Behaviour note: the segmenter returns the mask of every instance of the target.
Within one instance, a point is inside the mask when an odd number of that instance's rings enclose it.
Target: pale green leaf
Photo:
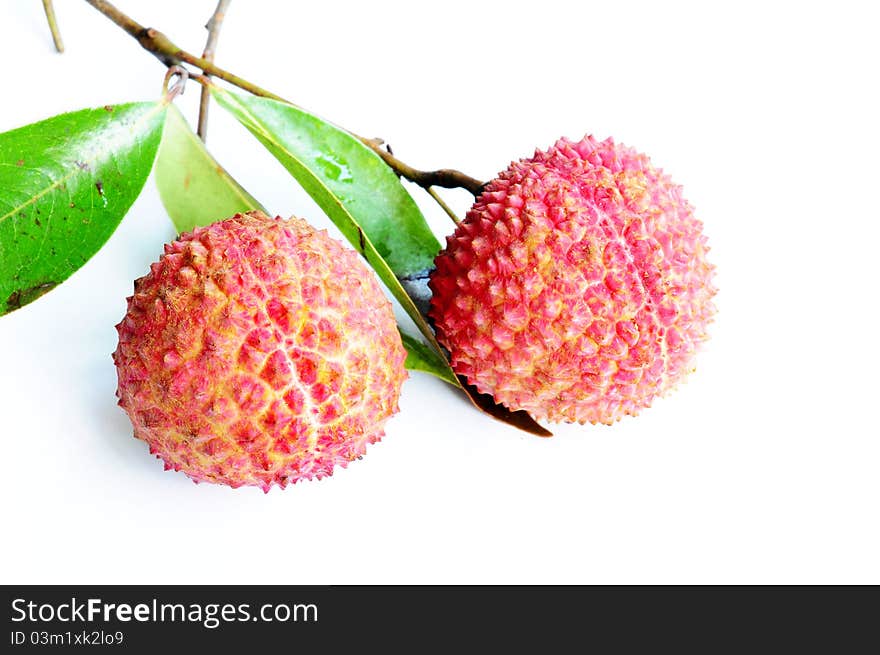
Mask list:
[[[155,167],[156,182],[163,204],[179,233],[189,231],[198,226],[205,226],[234,215],[252,210],[258,210],[268,213],[210,154],[199,137],[193,132],[176,106],[170,106]]]

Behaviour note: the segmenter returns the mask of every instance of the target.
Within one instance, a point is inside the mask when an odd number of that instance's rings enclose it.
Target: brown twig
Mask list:
[[[43,5],[56,50],[59,54],[64,52],[64,47],[57,21],[53,3],[53,0],[43,0]]]
[[[180,48],[161,32],[152,28],[146,28],[122,12],[107,0],[85,0],[92,6],[132,36],[145,49],[167,66],[184,63],[200,68],[206,76],[213,76],[255,95],[295,105],[281,97],[215,65],[203,57],[198,57]],[[406,164],[383,148],[380,140],[367,138],[354,135],[383,159],[383,161],[399,175],[426,189],[435,186],[447,188],[464,188],[476,196],[481,193],[484,183],[459,171],[451,169],[442,169],[431,171],[420,171]]]
[[[257,96],[266,97],[283,102],[287,101],[273,93],[218,67],[202,58],[185,51],[174,44],[166,35],[155,29],[145,27],[122,12],[111,3],[105,0],[87,0],[85,1],[128,33],[145,49],[167,66],[184,63],[200,68],[205,74],[216,77]]]
[[[481,194],[484,183],[461,172],[453,169],[441,169],[430,171],[424,171],[418,170],[401,161],[385,148],[381,139],[370,139],[358,136],[361,141],[379,155],[397,174],[426,189],[435,186],[446,188],[464,188],[476,196]]]
[[[231,0],[219,0],[215,10],[205,27],[208,31],[208,36],[202,57],[207,61],[213,63],[220,32],[224,18]],[[208,121],[208,110],[210,99],[210,88],[203,84],[201,91],[197,133],[203,142],[206,141]]]

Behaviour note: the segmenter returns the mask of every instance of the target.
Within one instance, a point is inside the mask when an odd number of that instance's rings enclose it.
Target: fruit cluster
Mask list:
[[[194,480],[268,488],[326,475],[364,454],[367,445],[380,440],[386,420],[397,411],[406,358],[390,304],[358,255],[297,218],[286,221],[251,211],[180,236],[136,285],[119,330],[119,345],[114,355],[119,377],[118,401],[131,418],[135,432],[170,469],[182,471]],[[514,163],[486,186],[437,259],[430,280],[432,295],[430,315],[455,371],[503,406],[551,421],[610,423],[637,413],[684,379],[714,313],[712,276],[703,229],[677,187],[643,155],[616,143],[586,138],[577,143],[562,139],[548,150]]]

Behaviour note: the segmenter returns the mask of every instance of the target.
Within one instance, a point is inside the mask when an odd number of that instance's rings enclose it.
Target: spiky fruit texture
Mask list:
[[[187,233],[165,247],[165,253],[145,277],[138,279],[125,317],[117,327],[120,342],[113,358],[118,368],[118,401],[131,418],[136,438],[143,439],[168,468],[184,472],[195,481],[258,486],[267,492],[270,487],[326,475],[364,454],[367,446],[383,437],[383,424],[395,412],[405,372],[405,355],[391,307],[374,278],[355,253],[297,218],[285,221],[252,211]]]
[[[612,423],[624,415],[634,415],[681,380],[688,370],[713,314],[713,266],[706,261],[706,239],[680,189],[642,154],[609,140],[600,142],[589,136],[577,143],[562,138],[551,149],[514,163],[487,186],[438,257],[429,283],[433,293],[431,312],[441,341],[450,351],[454,370],[510,409],[523,409],[537,418],[555,421]]]

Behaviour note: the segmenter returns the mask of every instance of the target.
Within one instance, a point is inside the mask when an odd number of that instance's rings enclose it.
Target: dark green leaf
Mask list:
[[[161,143],[155,166],[156,183],[163,203],[178,232],[185,232],[246,211],[259,210],[268,213],[210,154],[199,137],[193,132],[176,106],[171,106],[168,111]]]
[[[139,194],[151,170],[160,139],[166,108],[164,103],[149,102],[119,105],[68,113],[0,134],[0,315],[14,310],[34,300],[63,281],[84,264],[106,242]]]
[[[351,134],[292,105],[260,97],[238,95],[215,87],[211,90],[219,102],[230,111],[281,161],[333,220],[339,212],[335,205],[350,216],[350,220],[337,221],[337,226],[357,249],[361,245],[357,225],[397,277],[403,277],[431,267],[441,245],[428,227],[419,208],[397,177],[378,155]]]

